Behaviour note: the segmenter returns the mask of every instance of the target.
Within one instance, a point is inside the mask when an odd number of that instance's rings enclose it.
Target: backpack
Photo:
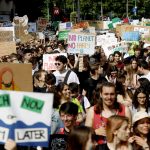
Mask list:
[[[68,79],[71,72],[71,70],[68,70],[66,74],[64,79],[64,83],[68,84],[67,83]]]

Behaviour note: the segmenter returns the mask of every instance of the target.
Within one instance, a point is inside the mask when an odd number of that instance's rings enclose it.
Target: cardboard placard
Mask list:
[[[55,59],[57,56],[62,55],[66,56],[67,58],[67,53],[57,53],[53,54],[44,54],[43,57],[43,70],[47,70],[45,71],[52,70],[56,70],[55,61],[56,63]]]
[[[0,143],[3,144],[8,140],[6,139],[13,139],[18,145],[27,146],[37,146],[48,147],[49,143],[49,137],[51,122],[52,107],[53,101],[53,94],[47,94],[28,92],[26,92],[4,91],[0,90]],[[32,115],[32,120],[31,118]]]
[[[33,91],[33,85],[32,81],[33,83],[32,76],[32,65],[30,64],[24,64],[8,63],[0,63],[0,89],[5,90],[9,90],[22,91],[26,91],[30,92]]]
[[[0,42],[0,56],[9,55],[12,53],[16,53],[16,43],[12,41],[8,42]]]
[[[115,43],[113,44],[112,42],[112,45],[103,45],[102,48],[103,48],[105,53],[107,57],[108,58],[110,54],[112,54],[116,51],[120,51],[122,53],[127,53],[128,51],[128,43],[125,41],[121,41],[123,42]]]
[[[125,32],[127,32],[137,31],[141,34],[150,34],[150,26],[140,26],[136,25],[138,26],[132,25],[125,25],[121,24],[123,25],[117,25],[116,27],[116,31],[119,36],[123,36],[121,35]]]
[[[0,31],[0,42],[7,41],[13,41],[13,32],[11,31]]]
[[[48,22],[46,18],[40,18],[39,16],[37,23],[37,29],[40,33],[41,32],[46,28]]]
[[[150,44],[150,35],[144,35],[143,40],[145,43]]]
[[[36,22],[29,22],[28,25],[28,31],[29,33],[36,32],[37,31]]]
[[[91,55],[94,54],[95,50],[95,34],[80,33],[74,32],[69,32],[68,35],[68,53],[74,53],[83,54],[87,54]]]
[[[122,35],[122,40],[129,41],[139,41],[140,39],[140,35],[139,31],[133,31],[131,32],[124,32]]]
[[[14,41],[15,34],[14,31],[14,27],[0,27],[0,42],[5,42]]]
[[[58,40],[64,40],[68,39],[68,35],[69,31],[65,30],[67,31],[59,31],[58,36]]]
[[[117,44],[117,38],[116,38],[114,33],[105,33],[107,34],[97,35],[96,38],[96,44],[97,46],[110,45],[115,44],[113,43]]]
[[[72,22],[66,22],[64,23],[59,23],[59,31],[70,30],[71,30],[72,26]]]

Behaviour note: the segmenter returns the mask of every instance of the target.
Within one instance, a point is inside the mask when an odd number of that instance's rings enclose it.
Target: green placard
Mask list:
[[[0,107],[10,107],[10,99],[9,94],[2,94],[4,95],[0,95]]]
[[[44,105],[44,101],[30,97],[26,96],[24,96],[23,99],[21,106],[21,108],[31,111],[38,113],[41,113]]]
[[[69,31],[65,30],[67,31],[59,31],[58,38],[58,40],[64,40],[68,39],[68,35]]]
[[[112,23],[116,23],[121,21],[120,18],[113,18],[112,21]]]
[[[111,24],[108,24],[109,29],[113,29],[114,27],[113,28],[113,23],[109,23]]]

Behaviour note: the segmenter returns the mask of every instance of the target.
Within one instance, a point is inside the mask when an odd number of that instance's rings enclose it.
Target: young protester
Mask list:
[[[132,90],[134,91],[138,86],[138,80],[140,76],[136,73],[134,71],[132,68],[131,64],[127,64],[124,66],[124,70],[126,74],[126,78],[127,77],[129,81],[129,85]]]
[[[133,95],[132,91],[130,87],[130,79],[129,81],[128,76],[124,75],[122,75],[118,77],[117,80],[116,85],[117,97],[117,101],[126,106],[130,106],[132,105],[132,101]]]
[[[102,144],[106,144],[106,130],[107,118],[108,118],[113,115],[116,115],[125,116],[129,118],[129,122],[131,123],[131,113],[128,107],[126,107],[123,105],[117,102],[116,96],[115,85],[111,83],[107,82],[105,82],[100,86],[99,93],[100,97],[96,99],[98,100],[97,101],[96,105],[95,105],[89,109],[88,113],[87,113],[85,125],[91,127],[95,130],[96,135],[100,136],[99,137],[98,144],[98,146]]]
[[[39,92],[46,93],[47,92],[46,89],[47,91],[47,86],[45,82],[45,77],[46,79],[47,72],[43,70],[39,70],[35,72],[33,76],[33,91],[35,92]]]
[[[56,85],[56,76],[55,78],[54,74],[50,73],[48,73],[45,78],[45,82],[47,87],[46,91],[48,92],[52,90],[54,88],[55,90],[56,86],[55,83]]]
[[[60,117],[63,123],[64,127],[59,129],[57,133],[58,134],[68,134],[66,135],[70,134],[70,133],[72,129],[76,124],[77,117],[78,113],[78,106],[75,104],[71,102],[67,102],[63,104],[62,104],[59,110]]]
[[[68,137],[68,146],[67,150],[93,150],[94,144],[93,138],[92,138],[94,135],[94,130],[93,132],[92,128],[84,126],[78,126],[74,127]]]
[[[25,49],[23,52],[22,62],[25,63],[30,63],[30,61],[32,57],[32,53],[30,49]]]
[[[117,68],[119,72],[124,68],[124,64],[121,59],[122,54],[118,51],[115,51],[113,55],[114,55],[114,64]]]
[[[149,94],[150,92],[150,81],[146,78],[139,78],[138,81],[138,86],[142,88],[148,92]]]
[[[61,82],[57,85],[57,89],[59,96],[60,94],[61,99],[60,100],[60,104],[62,104],[71,100],[69,87],[68,84],[64,83],[65,82]]]
[[[65,56],[61,55],[57,56],[55,60],[56,60],[56,63],[55,63],[57,70],[52,73],[55,75],[56,79],[56,84],[57,86],[59,82],[66,82],[68,84],[72,82],[77,82],[75,83],[79,84],[79,80],[75,72],[72,71],[66,68],[67,66],[67,58]]]
[[[133,147],[133,150],[150,150],[150,117],[147,112],[141,111],[137,112],[136,112],[133,117],[133,130],[132,137],[130,137],[129,142],[131,142]]]
[[[61,97],[60,101],[60,105],[61,105],[66,102],[72,102],[78,106],[78,113],[77,122],[79,125],[82,121],[83,122],[85,114],[84,116],[84,110],[81,103],[80,102],[77,98],[71,97],[71,93],[69,87],[69,85],[65,84],[67,83],[62,82],[58,84],[57,87],[58,93]]]
[[[132,114],[135,114],[136,112],[143,111],[148,113],[149,114],[150,114],[149,99],[149,93],[147,93],[147,91],[141,87],[140,86],[137,90],[136,88],[135,94],[134,92],[132,106],[130,107]]]
[[[114,116],[109,117],[107,121],[106,130],[106,132],[107,144],[103,145],[100,145],[98,149],[95,150],[132,150],[132,146],[131,145],[128,141],[130,135],[129,122],[128,118],[124,116],[112,115]]]
[[[88,101],[87,97],[81,94],[80,94],[79,90],[80,92],[79,85],[76,83],[73,82],[69,84],[70,95],[72,99],[77,99],[80,103],[82,106],[85,113],[89,110],[88,109],[90,106],[89,99]]]
[[[131,59],[130,63],[131,65],[132,71],[137,74],[138,74],[138,60],[136,58],[132,58],[134,59]]]
[[[101,65],[100,67],[99,63],[92,63],[94,64],[90,64],[90,76],[87,80],[86,79],[84,83],[83,90],[82,94],[85,95],[88,99],[91,105],[93,106],[94,102],[93,104],[93,97],[92,99],[93,92],[96,87],[98,83],[106,82],[107,81],[104,76],[103,78],[101,75],[103,71],[102,70]]]
[[[150,82],[150,73],[148,64],[145,60],[141,60],[139,63],[138,67],[138,71],[143,75],[139,78],[147,78]]]
[[[112,65],[113,66],[109,66],[105,77],[109,83],[110,82],[116,84],[116,80],[118,75],[118,70],[116,66]]]
[[[108,61],[109,65],[113,65],[114,61],[114,55],[112,54],[110,54],[108,58]]]

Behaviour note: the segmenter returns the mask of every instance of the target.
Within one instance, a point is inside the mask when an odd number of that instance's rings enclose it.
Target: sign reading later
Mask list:
[[[48,147],[48,142],[51,125],[52,103],[53,105],[53,94],[27,92],[23,92],[9,91],[0,90],[0,144],[4,144],[9,138],[14,140],[17,144],[24,146],[37,146]]]

